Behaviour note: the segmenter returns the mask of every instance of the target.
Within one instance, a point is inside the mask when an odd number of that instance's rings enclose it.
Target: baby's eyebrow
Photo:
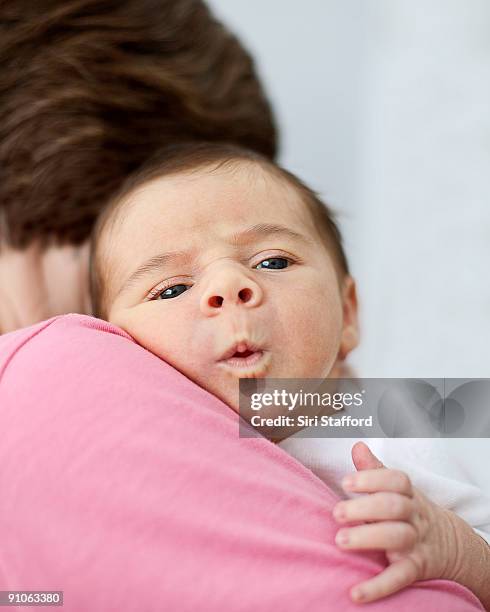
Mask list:
[[[116,295],[116,297],[131,287],[139,280],[152,273],[156,270],[162,270],[166,265],[175,264],[182,264],[191,260],[191,251],[171,251],[173,252],[162,253],[154,256],[147,260],[134,271],[124,283]]]
[[[252,226],[231,236],[230,243],[236,245],[246,244],[257,238],[267,237],[271,235],[280,235],[308,244],[312,244],[313,240],[306,236],[290,228],[277,224],[260,223]]]
[[[157,254],[146,261],[136,269],[124,283],[116,295],[116,297],[125,291],[141,279],[157,270],[162,270],[165,266],[173,264],[184,264],[192,261],[194,251],[190,250],[174,251]],[[282,225],[261,223],[250,227],[231,235],[227,242],[234,246],[239,246],[248,244],[254,240],[267,237],[271,235],[281,235],[308,245],[314,242],[308,237]]]

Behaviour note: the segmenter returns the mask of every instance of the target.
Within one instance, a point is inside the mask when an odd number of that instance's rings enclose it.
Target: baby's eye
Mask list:
[[[178,284],[167,288],[163,290],[159,290],[149,297],[153,300],[164,299],[168,299],[176,297],[180,295],[188,289],[189,289],[189,286],[182,284]]]
[[[254,267],[257,269],[272,269],[274,270],[279,269],[283,269],[289,266],[290,262],[289,260],[283,257],[270,257],[265,259],[256,266]]]

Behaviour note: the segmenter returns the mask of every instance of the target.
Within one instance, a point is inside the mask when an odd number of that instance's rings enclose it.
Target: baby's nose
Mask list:
[[[216,314],[222,310],[225,305],[238,305],[246,307],[254,307],[261,303],[262,297],[262,291],[258,284],[252,279],[234,268],[231,268],[226,270],[222,269],[212,276],[208,285],[201,298],[201,308],[204,313],[210,315]]]

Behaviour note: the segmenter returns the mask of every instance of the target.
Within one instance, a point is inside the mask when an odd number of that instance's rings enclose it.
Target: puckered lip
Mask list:
[[[228,347],[217,361],[224,361],[233,357],[234,356],[240,357],[240,353],[247,354],[247,352],[254,353],[262,350],[262,347],[250,341],[245,339],[246,340],[235,341]]]
[[[230,345],[228,349],[223,353],[221,358],[217,362],[217,366],[223,370],[228,374],[236,378],[260,378],[265,377],[271,366],[272,358],[272,353],[268,350],[249,340],[241,340]]]

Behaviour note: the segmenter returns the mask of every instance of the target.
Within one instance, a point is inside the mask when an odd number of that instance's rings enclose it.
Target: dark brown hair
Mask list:
[[[24,247],[33,241],[79,244],[87,239],[98,213],[127,176],[166,143],[193,140],[224,140],[241,144],[272,158],[276,151],[276,132],[270,108],[258,81],[251,58],[232,34],[213,18],[202,0],[6,0],[0,4],[0,219],[1,240],[15,247]]]
[[[242,161],[257,164],[264,170],[280,180],[285,181],[297,192],[309,210],[321,238],[328,252],[332,254],[339,282],[350,272],[342,242],[342,238],[331,210],[319,199],[318,195],[293,174],[273,162],[261,154],[227,143],[204,143],[183,143],[166,147],[159,151],[140,168],[138,172],[128,177],[97,220],[92,236],[90,248],[90,289],[94,316],[106,319],[109,302],[108,287],[110,283],[111,271],[103,268],[105,263],[103,238],[111,241],[111,231],[131,204],[130,195],[139,187],[157,178],[196,171],[206,167],[213,171],[235,166]]]

